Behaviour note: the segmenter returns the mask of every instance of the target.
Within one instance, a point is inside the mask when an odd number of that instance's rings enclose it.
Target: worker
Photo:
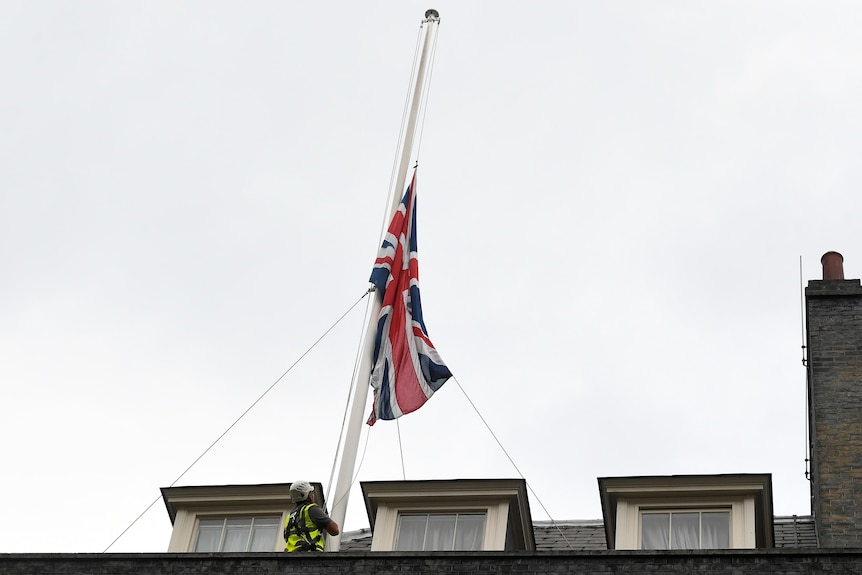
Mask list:
[[[322,531],[334,536],[340,534],[339,527],[314,500],[314,488],[306,481],[296,481],[290,485],[289,491],[291,500],[295,505],[288,517],[284,530],[284,537],[286,544],[285,551],[289,552],[300,551],[313,551],[322,552],[324,548],[324,537]]]

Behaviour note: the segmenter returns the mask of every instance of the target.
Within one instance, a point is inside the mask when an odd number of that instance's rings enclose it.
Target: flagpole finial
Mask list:
[[[438,11],[434,9],[428,9],[425,13],[425,19],[428,20],[439,20],[440,16]]]

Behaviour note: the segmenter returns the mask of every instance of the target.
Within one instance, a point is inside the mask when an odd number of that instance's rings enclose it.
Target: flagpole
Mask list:
[[[352,484],[362,425],[366,418],[367,400],[372,364],[372,358],[378,318],[381,306],[379,294],[373,294],[371,307],[368,314],[359,367],[353,395],[333,501],[332,518],[343,530],[350,490]],[[430,74],[429,63],[433,45],[432,39],[439,24],[439,12],[430,8],[425,13],[420,34],[421,47],[413,85],[409,111],[405,120],[406,124],[397,158],[397,172],[390,190],[388,213],[383,224],[384,228],[389,224],[405,189],[423,94]],[[328,551],[339,551],[341,535],[329,537],[326,547]]]

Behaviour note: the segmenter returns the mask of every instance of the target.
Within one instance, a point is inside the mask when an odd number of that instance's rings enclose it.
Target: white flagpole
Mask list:
[[[372,368],[372,358],[378,318],[381,302],[379,294],[372,294],[373,301],[369,312],[351,408],[333,501],[332,518],[343,530],[350,490],[352,484],[362,425],[366,418],[368,390]],[[439,14],[436,10],[428,9],[422,22],[421,39],[421,48],[415,75],[411,101],[398,157],[398,169],[390,191],[389,211],[383,226],[387,228],[399,204],[405,188],[423,93],[429,72],[429,62],[433,44],[432,39],[439,23]],[[339,551],[341,536],[329,536],[326,547],[328,551]]]

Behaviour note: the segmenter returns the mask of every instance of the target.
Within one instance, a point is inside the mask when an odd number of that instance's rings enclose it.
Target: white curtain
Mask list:
[[[224,541],[221,551],[225,552],[244,552],[247,548],[251,524],[251,518],[231,518],[226,521]]]
[[[729,512],[703,512],[701,519],[702,541],[701,548],[706,549],[723,549],[730,548],[730,516]]]
[[[484,532],[485,514],[460,514],[457,519],[457,523],[453,550],[462,551],[476,551],[481,550],[484,537]]]
[[[710,512],[643,513],[641,517],[641,549],[715,549],[730,548],[730,513],[726,511]]]
[[[699,513],[694,512],[692,513],[673,513],[671,519],[671,549],[699,549]]]
[[[195,552],[217,552],[224,524],[224,519],[201,519],[199,522],[197,538],[194,549]]]
[[[249,550],[253,552],[260,551],[274,551],[280,519],[276,518],[255,518],[253,524],[252,535]]]
[[[648,550],[660,550],[669,549],[669,521],[670,517],[668,513],[644,513],[641,518],[642,535],[641,548]]]
[[[422,514],[410,515],[404,514],[399,516],[398,534],[395,549],[397,551],[423,550],[428,514]]]
[[[429,516],[424,550],[429,551],[441,551],[452,550],[454,540],[456,515],[452,514],[437,514]]]
[[[416,551],[481,550],[484,537],[485,513],[469,513],[467,514],[403,514],[399,516],[398,533],[395,547],[395,551]]]

